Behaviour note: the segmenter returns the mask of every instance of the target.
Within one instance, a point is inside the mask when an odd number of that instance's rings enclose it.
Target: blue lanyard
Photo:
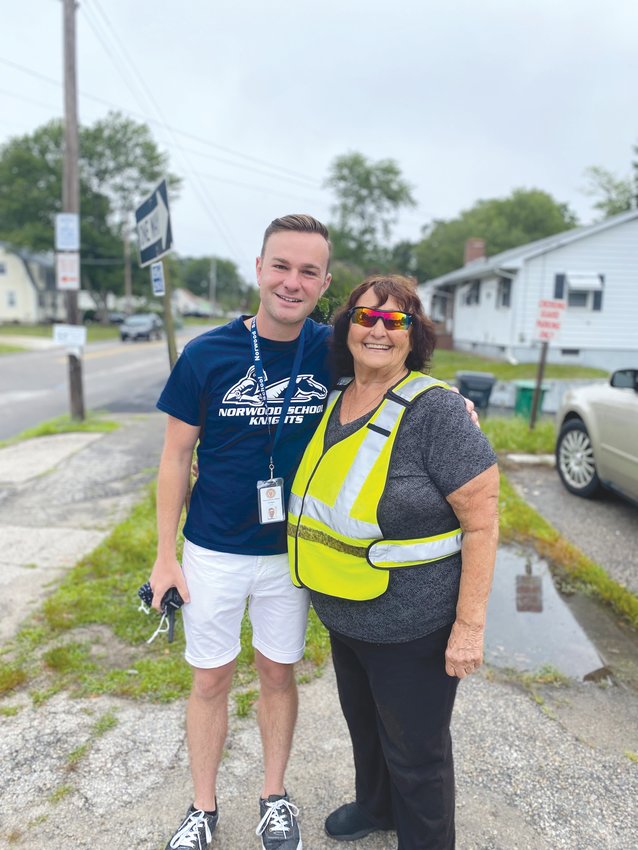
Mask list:
[[[270,478],[273,478],[274,469],[273,456],[282,432],[288,408],[293,395],[296,389],[296,380],[298,376],[304,349],[305,323],[302,327],[288,384],[282,402],[277,428],[273,440],[268,415],[268,404],[263,365],[256,325],[256,317],[253,317],[250,328],[255,377],[257,381],[260,395],[266,410],[266,416],[271,444],[269,455]]]

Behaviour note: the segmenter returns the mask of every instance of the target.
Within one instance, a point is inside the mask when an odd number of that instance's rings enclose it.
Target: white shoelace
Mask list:
[[[200,850],[211,841],[212,836],[205,813],[199,809],[190,814],[176,833],[171,840],[169,846],[172,848],[191,847]],[[201,844],[200,838],[199,827],[203,821],[205,829],[206,845]]]
[[[270,833],[278,832],[282,833],[284,838],[287,837],[286,833],[292,831],[292,818],[298,816],[299,812],[298,808],[284,797],[272,802],[266,802],[267,810],[256,828],[256,834],[261,835],[267,828]]]

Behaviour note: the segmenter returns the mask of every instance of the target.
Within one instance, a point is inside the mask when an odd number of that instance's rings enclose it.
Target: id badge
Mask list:
[[[257,482],[257,486],[259,517],[260,524],[265,524],[285,521],[284,494],[284,482],[283,478],[273,478],[271,479]]]

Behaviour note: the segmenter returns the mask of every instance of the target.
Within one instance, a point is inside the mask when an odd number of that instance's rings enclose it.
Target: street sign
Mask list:
[[[78,252],[56,253],[56,285],[58,290],[79,290],[80,286],[80,256]]]
[[[162,261],[152,263],[150,267],[152,291],[155,296],[160,296],[165,294],[165,289],[163,269],[163,265]]]
[[[74,349],[80,349],[84,347],[86,343],[87,328],[81,325],[54,324],[53,329],[53,338],[54,342],[67,348]]]
[[[566,306],[565,300],[551,300],[541,299],[538,304],[538,312],[536,322],[536,326],[537,338],[543,341],[551,341],[560,330],[562,317]]]
[[[143,268],[163,256],[170,250],[173,241],[168,202],[168,196],[166,180],[163,180],[152,193],[137,209],[135,213],[140,255],[140,264]]]
[[[58,213],[55,217],[55,251],[70,251],[75,252],[80,250],[80,222],[78,213]]]

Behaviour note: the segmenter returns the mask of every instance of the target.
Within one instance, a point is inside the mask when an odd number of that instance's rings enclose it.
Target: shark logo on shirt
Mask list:
[[[247,375],[228,389],[221,404],[249,405],[256,408],[263,407],[263,399],[260,394],[258,381],[255,377],[255,369],[252,365],[246,374]],[[296,377],[296,388],[291,400],[291,404],[307,402],[314,398],[321,400],[326,399],[328,389],[309,374],[301,374]],[[268,386],[266,373],[264,371],[264,381],[266,385],[266,395],[269,405],[275,405],[282,402],[291,378],[285,378]]]

